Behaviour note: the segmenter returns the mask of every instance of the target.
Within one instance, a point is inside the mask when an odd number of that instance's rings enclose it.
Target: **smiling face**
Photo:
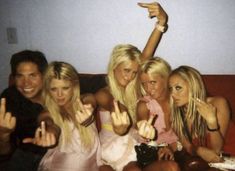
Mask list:
[[[124,62],[122,63],[117,66],[114,70],[114,76],[120,86],[125,87],[136,77],[138,71],[139,63],[138,65],[137,61],[133,61],[129,60],[130,61]]]
[[[144,89],[148,95],[149,95],[153,98],[157,100],[164,98],[166,98],[166,97],[168,90],[167,84],[167,80],[163,78],[160,74],[153,74],[153,75],[146,73],[141,73],[140,78],[142,84]]]
[[[67,80],[53,78],[50,83],[50,85],[49,92],[52,98],[58,106],[66,108],[70,103],[73,93],[73,86],[71,81]]]
[[[34,102],[39,100],[41,96],[42,84],[42,74],[40,73],[38,68],[37,65],[31,62],[22,62],[17,66],[15,78],[15,84],[18,91],[26,98]]]
[[[186,106],[188,104],[189,100],[189,87],[187,82],[178,75],[177,74],[173,74],[175,75],[170,76],[169,80],[169,84],[171,95],[174,101],[174,104],[178,107]]]

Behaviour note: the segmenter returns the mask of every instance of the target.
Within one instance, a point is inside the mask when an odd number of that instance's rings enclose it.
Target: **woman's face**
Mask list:
[[[127,61],[129,62],[125,62],[118,65],[114,70],[114,76],[120,86],[125,87],[135,78],[138,71],[139,64],[135,61]]]
[[[61,107],[65,107],[69,105],[71,99],[73,94],[73,87],[72,82],[68,80],[58,79],[53,78],[51,81],[50,86],[50,87],[49,91],[51,96],[55,102],[56,103]]]
[[[140,78],[142,84],[147,94],[151,96],[153,98],[157,100],[161,99],[162,98],[166,98],[167,92],[168,91],[167,80],[163,78],[160,74],[156,74],[152,75],[147,73],[141,73]]]
[[[174,102],[174,103],[177,107],[181,107],[187,105],[189,100],[189,90],[188,83],[178,75],[174,74],[176,75],[172,75],[169,79],[169,86],[172,98],[173,98]]]

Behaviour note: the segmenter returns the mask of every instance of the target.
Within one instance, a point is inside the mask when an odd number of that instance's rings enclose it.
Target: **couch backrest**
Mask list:
[[[235,121],[235,75],[202,75],[207,91],[209,96],[222,96],[228,100],[231,110],[231,116],[234,121]],[[103,74],[80,74],[80,78],[81,90],[82,93],[86,93],[88,92],[93,93],[95,92],[106,85],[105,76],[107,75]]]
[[[208,94],[208,95],[213,96],[221,96],[225,97],[228,101],[231,109],[231,116],[234,121],[235,121],[235,75],[202,75]],[[94,93],[99,89],[106,86],[106,74],[90,74],[82,73],[78,75],[80,75],[80,79],[81,93]],[[12,79],[9,79],[9,84],[13,84],[13,83]]]

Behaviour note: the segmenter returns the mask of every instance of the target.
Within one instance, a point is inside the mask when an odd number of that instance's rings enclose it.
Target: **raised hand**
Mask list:
[[[23,139],[23,143],[31,143],[39,146],[46,147],[51,147],[55,145],[56,143],[56,135],[54,133],[50,132],[49,133],[46,129],[46,126],[44,121],[42,121],[41,124],[41,126],[36,129],[34,138],[27,138]]]
[[[155,129],[152,125],[152,124],[154,117],[155,116],[149,116],[151,117],[147,120],[142,120],[138,122],[137,123],[138,131],[139,135],[140,135],[144,138],[148,139],[152,139],[151,140],[155,138],[156,134],[156,130]]]
[[[1,138],[3,138],[3,136],[7,136],[10,135],[11,132],[15,129],[16,123],[16,119],[10,112],[6,112],[6,100],[5,98],[1,98],[0,113],[0,128]]]
[[[113,125],[113,128],[116,133],[120,135],[122,135],[126,133],[130,125],[130,119],[126,111],[122,112],[120,110],[118,104],[118,102],[114,100],[113,102],[114,104],[114,112],[111,112],[111,117]]]
[[[77,101],[77,102],[79,106],[80,110],[78,110],[75,116],[78,122],[79,123],[84,126],[87,126],[91,124],[93,120],[93,113],[94,109],[92,105],[90,104],[83,104],[79,98]]]
[[[174,160],[174,156],[173,152],[169,146],[167,146],[159,148],[158,153],[158,159],[161,160]]]
[[[159,3],[155,2],[151,3],[138,3],[138,5],[144,8],[147,8],[149,13],[149,17],[151,18],[156,17],[158,20],[159,24],[164,26],[166,24],[167,20],[167,15],[166,13]]]
[[[217,124],[216,108],[211,104],[210,103],[206,103],[206,102],[199,99],[194,99],[194,100],[196,104],[197,110],[202,117],[206,120],[207,124],[213,124],[211,125]]]

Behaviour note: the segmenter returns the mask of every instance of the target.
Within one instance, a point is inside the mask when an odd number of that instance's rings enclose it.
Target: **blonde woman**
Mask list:
[[[183,145],[187,152],[193,155],[198,155],[203,159],[208,162],[216,162],[221,161],[219,154],[222,149],[224,142],[225,135],[228,127],[229,121],[229,117],[230,113],[227,101],[222,97],[208,97],[200,74],[197,70],[191,67],[187,66],[181,66],[174,70],[173,70],[169,79],[169,85],[173,102],[172,100],[173,127]]]
[[[171,72],[171,68],[169,64],[163,59],[158,57],[151,59],[142,64],[140,70],[140,75],[139,73],[141,84],[143,98],[142,96],[139,101],[137,105],[137,117],[138,125],[142,123],[139,130],[146,129],[146,125],[151,124],[146,121],[153,117],[153,125],[156,130],[158,135],[156,140],[154,139],[155,143],[159,146],[164,146],[158,150],[158,158],[155,162],[159,166],[155,169],[163,170],[167,169],[165,168],[166,162],[161,160],[172,160],[167,163],[177,170],[179,169],[177,165],[174,161],[174,152],[180,150],[180,145],[178,141],[178,138],[174,132],[171,127],[171,121],[170,98],[170,93],[168,87],[168,79]],[[153,166],[156,164],[152,164]]]
[[[93,110],[96,105],[95,99],[92,95],[80,96],[80,90],[78,74],[74,67],[67,63],[63,62],[52,62],[48,67],[44,75],[43,84],[43,97],[45,106],[48,112],[41,115],[41,119],[50,117],[56,125],[60,127],[61,133],[58,141],[58,145],[47,152],[40,163],[39,170],[62,171],[70,170],[71,171],[83,171],[98,170],[99,160],[99,146],[100,146],[97,129],[93,121]],[[51,139],[49,137],[45,139]]]
[[[101,144],[102,162],[107,165],[100,168],[101,171],[112,170],[120,171],[125,170],[142,170],[132,161],[136,161],[136,153],[134,147],[138,142],[138,137],[139,137],[135,128],[136,120],[136,109],[137,101],[141,94],[138,79],[139,65],[145,60],[150,59],[153,55],[158,43],[159,43],[163,30],[161,30],[166,24],[167,20],[167,16],[165,12],[158,3],[139,3],[140,6],[148,9],[150,17],[157,17],[158,21],[157,25],[153,31],[142,53],[137,47],[129,44],[122,44],[115,46],[112,52],[108,67],[107,80],[108,86],[100,90],[96,93],[96,97],[99,108],[99,115],[101,123],[100,140]]]

